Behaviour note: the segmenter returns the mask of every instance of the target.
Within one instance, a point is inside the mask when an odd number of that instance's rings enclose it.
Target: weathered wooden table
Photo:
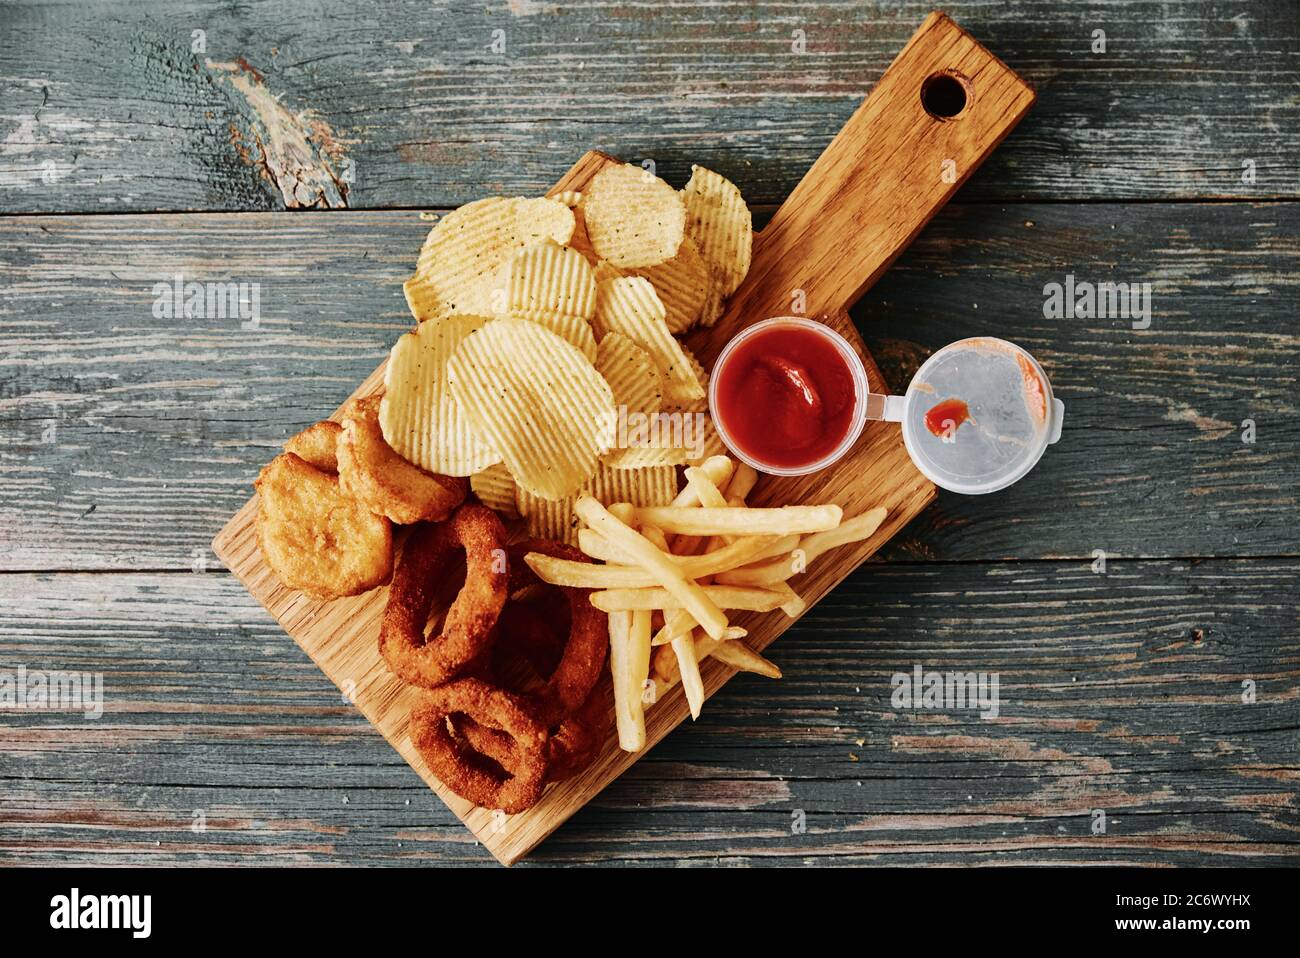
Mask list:
[[[5,4],[0,10],[0,688],[22,669],[102,673],[104,716],[0,707],[0,864],[488,864],[490,857],[207,551],[209,542],[282,440],[344,398],[410,323],[400,289],[427,227],[416,211],[444,209],[488,193],[539,192],[589,147],[655,163],[676,184],[697,161],[735,179],[762,219],[795,183],[929,10],[928,3],[452,4],[401,2]],[[1291,4],[959,2],[945,9],[1039,88],[1038,107],[858,307],[857,322],[895,387],[938,345],[972,334],[998,334],[1027,346],[1044,364],[1068,410],[1063,441],[1016,487],[981,499],[943,495],[927,514],[772,647],[784,681],[742,677],[540,848],[530,863],[1288,863],[1300,852],[1300,508],[1300,385],[1300,15]],[[915,668],[998,673],[1000,714],[896,708],[892,677]],[[1045,316],[1048,283],[1150,283],[1150,315]],[[257,317],[169,317],[161,289],[183,282],[257,284]]]

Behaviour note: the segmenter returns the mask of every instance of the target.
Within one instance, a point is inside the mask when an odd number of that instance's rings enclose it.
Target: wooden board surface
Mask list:
[[[213,551],[297,642],[499,860],[509,865],[529,851],[644,754],[619,750],[612,722],[606,742],[592,765],[575,778],[550,786],[537,806],[509,817],[476,807],[450,792],[432,775],[407,735],[407,718],[421,693],[392,676],[377,649],[378,623],[388,596],[387,586],[356,597],[324,602],[283,587],[263,561],[255,540],[256,496],[232,518],[213,541]],[[790,481],[761,480],[750,499],[756,505],[811,501],[840,503],[851,516],[880,504],[890,508],[889,518],[869,541],[837,549],[812,567],[799,583],[799,592],[811,606],[928,505],[935,490],[911,465],[896,427],[874,422],[843,463],[792,490]],[[680,687],[676,687],[647,713],[647,750],[690,715]],[[732,615],[733,621],[749,629],[748,644],[762,650],[794,622],[784,615]],[[552,190],[582,190],[600,168],[618,161],[601,154],[588,152]],[[852,340],[866,363],[873,392],[886,388],[846,313],[830,316],[830,324]],[[711,695],[736,672],[711,659],[701,668],[707,695]],[[369,395],[382,385],[382,365],[353,395]]]

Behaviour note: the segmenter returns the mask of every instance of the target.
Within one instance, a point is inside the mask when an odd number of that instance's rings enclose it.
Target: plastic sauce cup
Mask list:
[[[806,475],[824,469],[847,454],[861,434],[867,418],[868,381],[863,363],[848,341],[825,324],[802,317],[775,317],[749,326],[734,337],[722,351],[716,360],[709,384],[709,407],[715,426],[723,442],[737,458],[763,473],[782,476]],[[851,380],[854,393],[852,407],[848,414],[843,435],[833,447],[809,461],[794,463],[765,461],[762,456],[739,441],[734,428],[728,429],[728,408],[719,394],[729,363],[735,360],[741,348],[755,339],[783,327],[815,335],[831,346],[842,361]]]

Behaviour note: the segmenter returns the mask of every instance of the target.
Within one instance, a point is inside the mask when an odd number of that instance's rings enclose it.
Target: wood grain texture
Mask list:
[[[1300,517],[1300,410],[1296,403],[1300,340],[1295,328],[1300,209],[1290,204],[1029,204],[948,206],[853,311],[856,322],[893,389],[900,389],[930,351],[963,336],[997,334],[1022,344],[1043,362],[1067,410],[1065,436],[1026,479],[1004,492],[978,498],[946,495],[888,548],[887,556],[960,560],[1089,557],[1095,548],[1128,557],[1295,555]],[[428,227],[414,212],[0,218],[0,569],[183,569],[216,562],[207,547],[214,532],[245,501],[255,474],[287,437],[342,402],[411,323],[400,289]],[[1084,280],[1152,282],[1152,326],[1140,331],[1123,319],[1045,320],[1043,287],[1071,273]],[[246,331],[236,319],[165,320],[152,316],[153,285],[180,272],[187,280],[257,282],[261,289],[261,325]],[[1249,417],[1258,426],[1255,445],[1242,443],[1241,423]]]
[[[742,287],[730,299],[718,325],[700,336],[702,360],[714,359],[739,327],[770,316],[788,314],[794,307],[813,317],[855,304],[1025,116],[1036,96],[1020,77],[943,14],[930,15],[754,241],[754,264]],[[956,116],[933,116],[921,100],[927,84],[942,76],[961,85],[965,102]]]
[[[646,715],[646,749],[633,755],[619,749],[612,713],[604,744],[591,764],[576,776],[549,787],[537,805],[508,817],[463,800],[439,783],[409,738],[407,721],[421,694],[392,675],[377,651],[378,626],[389,594],[386,587],[352,598],[320,602],[283,586],[261,557],[255,525],[257,501],[255,496],[218,532],[211,549],[333,681],[353,698],[358,708],[497,859],[508,865],[521,859],[687,718],[690,713],[681,687],[674,688]],[[851,517],[883,505],[890,515],[870,539],[838,548],[820,559],[798,582],[798,593],[810,608],[858,565],[902,529],[934,499],[935,489],[912,465],[896,427],[871,422],[853,449],[841,461],[811,477],[763,477],[748,498],[756,506],[835,502]],[[761,652],[794,622],[785,615],[731,615],[731,621],[748,629],[746,644]],[[604,154],[589,151],[554,185],[552,192],[583,190],[601,169],[619,162]],[[826,321],[853,344],[864,361],[872,391],[881,391],[885,384],[844,310],[835,308]],[[751,276],[767,277],[778,271],[777,262],[796,270],[798,261],[777,246],[756,250]],[[706,696],[714,694],[736,671],[711,660],[700,667]],[[913,233],[907,230],[878,242],[880,258],[890,260]],[[351,398],[373,394],[383,383],[382,365],[361,384]],[[741,327],[740,316],[729,310],[710,333]],[[899,218],[928,219],[934,210],[927,206],[898,211]],[[918,36],[937,30],[952,34],[956,29],[940,20],[931,20]],[[831,156],[853,155],[854,143],[846,141],[827,149]],[[751,282],[747,277],[735,295],[743,297]],[[836,305],[822,300],[823,310]]]
[[[490,192],[542,192],[575,156],[592,145],[622,156],[654,159],[670,181],[683,183],[695,161],[733,178],[753,201],[776,203],[785,198],[931,9],[930,0],[643,4],[383,0],[359,6],[346,0],[322,0],[306,10],[293,0],[244,4],[99,0],[91,7],[7,2],[0,12],[0,210],[17,211],[277,210],[312,198],[364,208],[456,206]],[[967,198],[991,201],[1296,197],[1300,184],[1300,104],[1285,92],[1294,86],[1300,17],[1294,4],[1252,0],[1226,7],[1208,0],[1140,0],[1122,4],[955,0],[943,9],[1040,90],[1036,112],[964,191]],[[303,138],[310,159],[295,171],[264,151],[269,128]],[[1106,52],[1092,52],[1097,30],[1106,32]],[[1242,182],[1246,160],[1255,162],[1255,182]],[[203,31],[204,50],[195,53],[195,30]]]
[[[671,735],[517,867],[589,864],[1007,864],[1011,863],[1290,864],[1296,862],[1300,766],[1300,645],[1295,596],[1300,588],[1300,561],[1113,561],[1100,576],[1085,563],[914,563],[874,560],[864,565],[768,650],[787,676],[780,683],[741,675],[712,697],[701,719]],[[0,575],[0,666],[97,671],[104,674],[105,714],[97,722],[66,714],[0,711],[0,864],[448,865],[489,863],[490,856],[232,577],[217,573]],[[968,712],[902,712],[891,706],[891,676],[918,663],[928,668],[1000,672],[1000,716],[987,722]],[[1245,677],[1257,684],[1256,705],[1239,700]],[[1096,809],[1107,814],[1106,835],[1090,832]],[[806,833],[791,832],[798,810],[806,816]]]

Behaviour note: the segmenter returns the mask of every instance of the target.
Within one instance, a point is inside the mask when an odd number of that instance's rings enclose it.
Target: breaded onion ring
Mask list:
[[[495,627],[491,658],[492,674],[496,683],[516,692],[527,692],[526,683],[513,681],[519,672],[518,664],[522,662],[533,676],[543,679],[553,674],[561,659],[566,644],[561,632],[549,622],[541,602],[527,602],[509,599],[503,609]],[[567,601],[562,609],[555,609],[567,619]],[[558,603],[546,603],[547,607],[558,606]]]
[[[403,525],[424,521],[440,521],[465,500],[468,492],[468,479],[437,475],[420,468],[400,456],[384,439],[378,418],[380,395],[351,401],[344,410],[341,436],[337,445],[338,472],[342,488],[373,511]]]
[[[570,611],[569,635],[559,662],[541,689],[532,693],[549,725],[577,711],[587,699],[602,673],[608,646],[607,615],[590,604],[589,597],[592,590],[566,587],[546,586],[559,590],[568,600]],[[575,547],[549,540],[533,539],[513,545],[510,552],[511,589],[541,582],[522,559],[527,553],[534,552],[574,561],[591,561]]]
[[[556,729],[552,730],[548,742],[548,765],[546,781],[553,782],[568,779],[589,767],[598,753],[607,731],[613,726],[613,708],[612,683],[600,682],[576,713],[565,718]]]
[[[465,504],[443,523],[422,525],[413,530],[402,551],[381,623],[379,649],[393,673],[409,684],[433,689],[467,672],[490,649],[491,634],[507,598],[509,576],[505,550],[506,530],[495,513],[482,505]],[[440,634],[425,639],[424,631],[450,559],[457,549],[465,550],[466,580],[448,611]]]
[[[566,780],[589,766],[596,756],[603,739],[602,732],[612,725],[612,685],[601,683],[577,712],[561,720],[557,726],[549,730],[546,754],[547,764],[545,783]],[[463,738],[473,751],[491,759],[502,767],[517,767],[521,760],[517,746],[508,734],[484,725],[466,714],[452,718],[454,731],[459,738]]]
[[[524,698],[475,679],[460,679],[431,692],[410,714],[410,738],[436,777],[453,792],[478,806],[514,814],[533,806],[540,799],[547,769],[547,731],[529,702]],[[459,721],[469,721],[492,734],[492,741],[502,744],[492,756],[477,751],[467,738],[452,736]]]

